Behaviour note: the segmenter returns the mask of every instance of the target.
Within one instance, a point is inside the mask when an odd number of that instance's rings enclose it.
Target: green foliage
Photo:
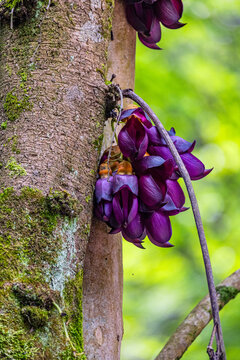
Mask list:
[[[240,28],[239,23],[240,3],[236,1],[212,0],[200,1],[184,0],[183,22],[188,24],[179,30],[170,30],[162,27],[163,33],[160,45],[165,50],[159,51],[150,50],[138,42],[136,62],[136,92],[148,102],[168,130],[174,126],[178,135],[189,141],[196,139],[197,143],[194,152],[205,163],[207,168],[215,167],[210,175],[194,184],[202,215],[213,267],[215,281],[216,285],[239,267],[240,259],[239,201],[240,197],[240,93],[239,89],[240,67]],[[171,249],[159,249],[147,242],[146,250],[141,251],[124,240],[124,278],[125,282],[124,301],[124,336],[122,352],[122,360],[140,360],[153,359],[178,325],[207,292],[207,288],[199,244],[191,209],[171,219],[173,231],[172,243],[176,246]],[[228,359],[234,360],[239,358],[240,346],[239,342],[240,334],[239,295],[220,312]],[[184,360],[207,360],[206,347],[209,341],[212,328],[211,323],[202,333],[183,357]],[[188,199],[185,206],[190,206]]]

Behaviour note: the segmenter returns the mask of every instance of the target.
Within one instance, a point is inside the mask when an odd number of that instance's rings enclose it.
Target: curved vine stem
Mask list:
[[[171,152],[185,183],[189,196],[195,221],[197,229],[202,252],[205,268],[211,304],[214,326],[216,330],[215,333],[217,348],[214,359],[219,360],[226,360],[226,356],[224,343],[221,325],[220,321],[218,303],[217,299],[217,295],[214,283],[212,269],[208,249],[207,243],[204,231],[198,204],[194,190],[191,181],[189,174],[179,154],[168,133],[158,118],[146,102],[142,99],[130,89],[122,90],[123,97],[129,98],[136,102],[146,112],[153,122],[157,128],[160,134],[166,142],[168,147]]]

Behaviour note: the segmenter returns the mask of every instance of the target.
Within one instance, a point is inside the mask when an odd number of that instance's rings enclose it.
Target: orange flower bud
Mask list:
[[[108,166],[107,162],[105,163],[100,164],[99,172],[100,178],[105,178],[109,176],[107,175],[112,175],[112,171]]]
[[[123,161],[119,164],[117,174],[122,175],[132,175],[133,173],[133,171],[131,163],[128,161],[125,160]]]

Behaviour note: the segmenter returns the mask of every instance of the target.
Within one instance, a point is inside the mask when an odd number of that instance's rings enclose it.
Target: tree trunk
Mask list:
[[[10,29],[11,20],[0,1],[0,12],[5,16],[0,26],[0,117],[1,121],[0,142],[1,149],[0,160],[0,322],[0,359],[84,359],[82,327],[82,289],[83,265],[92,216],[92,197],[96,176],[97,162],[105,119],[105,104],[108,45],[109,47],[113,0],[71,0],[48,2],[30,1],[26,0],[12,11],[14,29]],[[109,239],[106,233],[106,227],[95,222],[91,233],[99,237],[100,249],[104,250],[103,257],[97,256],[94,245],[89,244],[88,259],[95,255],[101,269],[108,269],[102,279],[102,283],[112,281],[108,288],[115,287],[112,312],[108,314],[107,308],[111,305],[111,298],[102,306],[103,316],[95,331],[98,344],[105,341],[112,328],[102,331],[102,322],[106,313],[119,336],[113,343],[114,349],[121,338],[121,325],[113,325],[113,320],[121,324],[121,261],[120,240]],[[108,356],[100,356],[86,334],[86,349],[89,359],[116,359]],[[90,292],[86,292],[84,304],[90,296],[96,299],[88,305],[99,309],[99,289],[96,282]],[[86,266],[86,279],[96,281],[89,272],[92,268],[90,262]],[[85,324],[91,323],[94,312],[90,314],[86,308]],[[121,85],[126,85],[118,78]],[[116,241],[116,249],[112,244]]]
[[[114,235],[109,235],[107,226],[94,218],[91,227],[91,232],[86,254],[84,270],[83,293],[83,308],[84,320],[83,324],[84,330],[85,350],[88,360],[116,360],[120,359],[120,349],[123,332],[122,317],[122,287],[123,283],[122,258],[122,243],[121,234]],[[126,21],[123,1],[117,1],[115,5],[112,30],[113,36],[113,40],[110,44],[108,54],[108,79],[111,79],[113,73],[116,75],[115,82],[119,84],[122,88],[134,88],[135,60],[135,31],[130,27]],[[105,125],[103,144],[103,150],[110,146],[112,134],[110,122]]]

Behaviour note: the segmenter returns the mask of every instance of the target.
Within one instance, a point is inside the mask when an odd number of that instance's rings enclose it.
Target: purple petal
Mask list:
[[[148,137],[146,131],[144,127],[139,120],[132,116],[127,122],[120,132],[118,136],[118,140],[120,149],[125,157],[129,157],[133,160],[142,158],[146,152],[148,145]]]
[[[151,216],[145,219],[146,232],[151,242],[153,242],[155,245],[162,246],[163,243],[167,243],[170,240],[172,233],[170,220],[168,216],[160,211],[155,211]]]
[[[167,203],[161,208],[161,211],[166,212],[168,216],[178,215],[177,214],[182,210],[178,208],[177,208],[172,200],[172,199],[167,193],[164,199]]]
[[[141,6],[142,8],[142,4],[137,4],[135,5],[127,5],[126,8],[126,16],[127,20],[129,23],[136,31],[141,32],[147,32],[148,30],[140,13],[139,8],[137,8],[137,6]]]
[[[139,213],[137,213],[135,217],[122,232],[124,237],[125,237],[125,235],[132,239],[140,239],[142,236],[145,230],[143,222]]]
[[[112,230],[108,233],[111,234],[116,234],[120,232],[121,231],[121,227],[120,228],[116,228],[110,229]]]
[[[198,180],[203,178],[209,174],[213,169],[213,168],[209,169],[204,170],[203,174],[200,175],[196,177],[192,178],[192,180]]]
[[[108,222],[111,216],[112,212],[112,202],[107,201],[103,200],[96,204],[94,208],[96,217],[102,221],[107,222]]]
[[[192,152],[195,146],[196,142],[195,140],[193,143],[191,143],[180,137],[176,136],[171,136],[171,138],[175,146],[180,154],[187,152]]]
[[[139,194],[140,198],[150,209],[154,209],[160,205],[164,197],[165,193],[165,187],[163,183],[162,187],[158,185],[150,174],[146,174],[148,175],[144,175],[140,176],[139,181]]]
[[[129,198],[131,194],[127,188],[123,188],[120,192],[120,197],[122,201],[123,217],[124,218],[123,222],[126,223],[128,222],[128,218]]]
[[[141,200],[140,198],[139,205],[139,212],[143,214],[144,218],[150,214],[152,214],[154,211],[162,209],[166,204],[165,200],[158,205],[155,209],[151,209],[141,201]],[[164,200],[166,196],[167,195],[165,195]]]
[[[140,33],[138,33],[139,40],[143,43],[142,44],[149,48],[157,50],[162,50],[162,48],[161,48],[157,45],[153,43],[149,43],[147,42],[145,37]]]
[[[103,218],[105,222],[108,222],[112,213],[112,202],[105,201],[103,205],[104,207],[104,218]]]
[[[103,221],[103,215],[104,211],[103,210],[103,206],[101,202],[98,204],[97,203],[95,207],[94,208],[95,216],[102,221]]]
[[[205,168],[204,164],[196,157],[193,155],[189,153],[186,153],[181,155],[182,161],[183,161],[185,166],[188,171],[191,178],[192,179],[197,179],[202,178],[203,173],[204,175]]]
[[[118,229],[120,230],[116,231],[116,233],[120,231],[121,231],[121,225],[116,219],[114,215],[114,214],[113,210],[110,218],[108,222],[107,221],[108,226],[112,228],[112,231],[114,231]]]
[[[131,223],[136,216],[138,212],[138,198],[135,196],[131,194],[132,200],[132,202],[129,213],[127,220],[128,225],[130,223]]]
[[[161,243],[156,242],[154,239],[149,236],[149,240],[155,245],[162,248],[169,248],[175,246],[170,243],[169,242]]]
[[[138,180],[136,176],[134,175],[122,175],[116,174],[113,178],[113,190],[112,188],[113,194],[114,194],[118,192],[122,189],[125,188],[129,189],[133,194],[137,196],[138,194]]]
[[[111,175],[108,180],[108,178],[98,179],[95,186],[95,196],[98,204],[102,199],[105,200],[110,201],[112,200],[113,182],[113,178]]]
[[[113,212],[117,222],[121,225],[124,221],[123,211],[120,204],[120,194],[118,193],[113,196],[112,204],[113,206]]]
[[[183,5],[181,0],[159,0],[154,6],[156,15],[159,21],[161,21],[164,26],[170,26],[178,22],[182,15],[183,9]]]
[[[168,216],[171,216],[179,214],[181,212],[188,210],[189,208],[184,207],[178,208],[174,203],[171,197],[167,194],[166,195],[164,199],[164,203],[166,200],[166,202],[162,208],[161,206],[161,211],[166,212]]]
[[[162,138],[157,129],[155,126],[152,126],[151,128],[147,130],[147,132],[150,146],[151,145],[164,145],[166,144],[164,139]]]
[[[135,109],[134,113],[132,114],[134,115],[139,118],[140,118],[140,119],[142,123],[145,127],[150,128],[153,126],[150,121],[147,114],[142,110],[142,108],[138,107],[140,108]]]
[[[162,24],[164,25],[164,26],[170,29],[178,29],[186,25],[186,23],[182,23],[178,21],[176,23],[169,25]]]
[[[168,133],[170,136],[174,136],[176,133],[175,129],[172,127],[168,132]]]
[[[148,151],[150,155],[159,156],[165,160],[166,160],[170,159],[174,161],[175,164],[175,160],[174,160],[172,155],[168,147],[166,146],[155,146],[151,145],[150,147],[149,145]]]
[[[134,165],[134,168],[137,173],[142,174],[152,168],[158,167],[162,166],[165,162],[165,160],[159,156],[147,156],[142,159],[135,161],[133,165]]]
[[[148,32],[141,33],[141,35],[143,35],[146,42],[150,44],[154,44],[160,41],[161,37],[161,30],[159,21],[156,17],[155,15],[152,7],[147,7],[145,8],[144,9],[145,21]]]
[[[120,118],[120,120],[123,120],[131,116],[132,115],[134,115],[139,118],[145,127],[150,128],[153,126],[150,121],[147,114],[145,113],[141,107],[139,107],[137,108],[129,109],[122,111]]]
[[[142,243],[143,241],[139,239],[132,239],[125,234],[127,233],[122,232],[122,234],[124,238],[124,239],[138,247],[142,249],[146,249],[142,246]]]
[[[180,209],[181,208],[182,208],[185,202],[185,198],[184,193],[181,187],[177,181],[167,180],[167,193],[171,198],[176,207]]]
[[[151,174],[156,182],[161,188],[161,183],[167,179],[171,178],[174,170],[173,161],[170,159],[164,162],[163,166],[155,167],[152,168],[147,171],[147,173]]]
[[[121,113],[120,120],[121,121],[127,118],[132,115],[135,111],[136,109],[134,108],[132,109],[123,110]]]

